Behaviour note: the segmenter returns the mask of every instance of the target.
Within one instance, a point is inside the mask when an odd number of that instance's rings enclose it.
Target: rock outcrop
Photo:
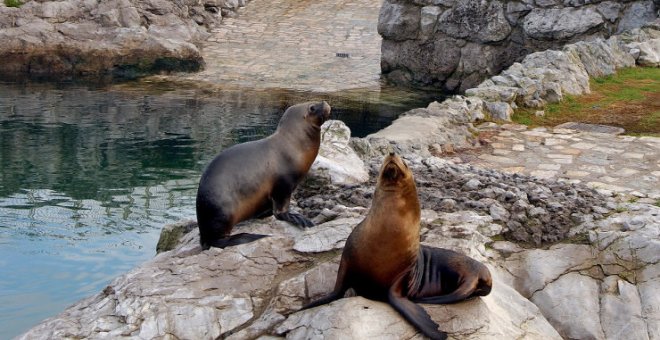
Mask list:
[[[0,76],[10,78],[33,78],[66,79],[78,77],[130,77],[162,71],[182,70],[193,71],[204,67],[198,44],[208,36],[207,29],[220,21],[223,15],[230,15],[240,6],[245,5],[246,0],[187,0],[183,1],[155,0],[148,1],[122,0],[101,1],[93,0],[34,1],[26,2],[19,7],[7,7],[0,2],[0,37],[3,47],[0,51]]]
[[[658,255],[660,251],[660,208],[644,204],[628,204],[620,206],[584,187],[472,168],[436,158],[408,157],[408,162],[416,176],[422,203],[422,240],[424,244],[457,250],[486,263],[494,276],[494,289],[490,295],[453,305],[423,305],[433,319],[453,337],[467,339],[502,338],[559,339],[563,337],[618,338],[622,329],[641,338],[655,338],[658,334]],[[78,338],[151,338],[240,339],[272,336],[293,339],[324,338],[422,338],[418,333],[387,304],[352,296],[314,309],[296,313],[303,303],[333,289],[341,249],[350,231],[366,214],[374,182],[345,186],[311,180],[296,191],[297,208],[316,220],[327,220],[311,230],[304,231],[273,218],[249,221],[241,226],[241,231],[273,235],[238,247],[201,251],[195,223],[183,223],[185,232],[173,250],[163,252],[144,265],[116,279],[103,292],[79,302],[59,315],[45,321],[23,335],[21,339]],[[572,221],[568,232],[553,232],[555,213],[538,236],[552,245],[547,248],[529,248],[518,242],[507,224],[517,214],[534,215],[536,210],[556,208],[560,205],[570,210],[582,206],[600,207],[583,211],[583,218]],[[368,163],[374,176],[381,158],[373,158]],[[527,191],[546,193],[534,198],[525,196]],[[476,202],[498,208],[471,208]],[[326,212],[325,205],[333,207],[333,217]],[[565,190],[575,190],[575,195],[564,195]],[[464,200],[444,196],[456,195]]]
[[[660,20],[648,25],[617,36],[613,36],[606,40],[598,39],[587,42],[580,42],[564,46],[561,50],[549,50],[530,54],[519,63],[515,63],[498,75],[487,79],[476,87],[466,90],[466,96],[480,98],[491,103],[499,103],[513,107],[542,108],[547,103],[555,103],[561,101],[566,94],[575,95],[590,93],[589,78],[614,74],[619,68],[638,66],[659,66],[658,57],[660,53]]]
[[[546,104],[559,102],[567,95],[580,95],[590,92],[589,78],[614,74],[617,69],[636,66],[660,66],[660,20],[604,40],[599,38],[592,41],[569,44],[558,50],[548,50],[529,54],[520,62],[516,62],[499,74],[483,81],[479,86],[465,90],[465,96],[456,95],[440,103],[432,103],[426,108],[413,109],[402,114],[388,127],[364,138],[352,140],[352,145],[359,153],[368,155],[383,154],[392,150],[404,153],[415,153],[424,156],[450,154],[455,150],[471,148],[480,145],[474,124],[486,120],[500,122],[509,122],[516,108],[543,108]]]
[[[462,91],[475,86],[488,77],[494,75],[530,53],[550,49],[559,49],[569,43],[607,38],[612,35],[637,28],[657,18],[658,3],[650,0],[616,2],[612,1],[530,1],[471,0],[465,1],[440,0],[405,1],[386,0],[381,8],[378,29],[383,38],[381,64],[382,73],[387,79],[396,83],[427,87],[437,87],[450,91]]]

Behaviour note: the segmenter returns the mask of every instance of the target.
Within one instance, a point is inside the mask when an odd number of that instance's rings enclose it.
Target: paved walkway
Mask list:
[[[344,89],[374,87],[379,86],[381,37],[377,33],[377,22],[382,0],[253,0],[240,10],[238,17],[225,19],[213,31],[203,50],[203,57],[206,63],[206,69],[199,73],[155,77],[171,80],[181,80],[199,83],[204,82],[217,85],[243,86],[253,88],[285,88],[301,90],[329,92]]]
[[[501,127],[495,134],[488,138],[491,148],[485,148],[479,151],[476,156],[466,157],[467,161],[474,165],[516,173],[522,173],[543,178],[563,178],[576,183],[583,183],[605,193],[624,193],[648,199],[651,204],[660,198],[660,138],[648,137],[621,136],[557,128],[553,129],[539,128],[528,130],[525,126],[509,124]]]

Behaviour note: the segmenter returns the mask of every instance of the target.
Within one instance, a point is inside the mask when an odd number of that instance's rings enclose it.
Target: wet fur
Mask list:
[[[231,234],[234,225],[247,219],[274,215],[277,219],[289,222],[304,228],[310,227],[314,224],[303,216],[289,211],[289,202],[293,191],[307,173],[318,153],[320,142],[320,125],[329,118],[330,108],[326,102],[298,104],[289,108],[282,117],[276,131],[270,136],[260,140],[239,144],[226,149],[212,160],[201,177],[197,195],[196,208],[202,248],[231,246],[249,242],[267,236],[254,234]]]
[[[447,334],[438,330],[438,326],[416,302],[439,304],[456,303],[474,296],[484,296],[490,293],[492,282],[490,273],[484,265],[466,256],[450,250],[420,245],[419,237],[420,227],[420,208],[412,173],[398,156],[391,155],[386,158],[381,169],[372,205],[367,216],[353,231],[347,240],[342,256],[334,290],[329,294],[307,305],[303,309],[315,307],[342,298],[348,288],[353,288],[357,294],[370,299],[387,302],[420,331],[432,339],[445,339]]]

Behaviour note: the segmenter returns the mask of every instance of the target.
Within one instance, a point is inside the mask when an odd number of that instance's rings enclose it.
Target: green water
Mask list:
[[[45,318],[55,315],[81,298],[97,293],[116,277],[154,256],[156,242],[163,224],[179,220],[195,218],[194,208],[197,183],[203,167],[216,154],[228,145],[264,137],[272,132],[286,107],[301,101],[325,99],[333,106],[333,118],[344,120],[358,137],[382,128],[407,109],[423,106],[435,98],[431,95],[415,95],[394,89],[349,91],[344,93],[322,94],[285,91],[175,89],[164,85],[133,84],[95,88],[73,85],[42,85],[0,84],[0,340],[18,335]]]

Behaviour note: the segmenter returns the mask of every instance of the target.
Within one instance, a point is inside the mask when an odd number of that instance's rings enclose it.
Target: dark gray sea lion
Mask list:
[[[447,304],[459,302],[474,296],[484,296],[490,293],[492,285],[491,275],[486,266],[466,256],[450,250],[420,245],[420,218],[421,212],[416,188],[412,173],[400,157],[390,153],[385,160],[380,172],[371,208],[366,218],[358,224],[348,238],[342,256],[334,291],[320,299],[307,305],[303,309],[314,307],[341,298],[350,287],[358,294],[367,298],[387,302],[425,335],[433,339],[445,339],[447,334],[438,330],[438,326],[416,302],[436,304]]]
[[[217,247],[221,248],[253,241],[267,235],[242,233],[230,235],[234,225],[248,219],[273,215],[278,219],[305,228],[313,226],[312,222],[301,215],[289,211],[289,205],[292,192],[307,173],[316,157],[320,146],[320,127],[330,116],[331,107],[325,102],[297,104],[287,109],[273,134],[263,139],[235,145],[223,151],[211,161],[202,175],[197,193],[196,210],[202,248]]]

